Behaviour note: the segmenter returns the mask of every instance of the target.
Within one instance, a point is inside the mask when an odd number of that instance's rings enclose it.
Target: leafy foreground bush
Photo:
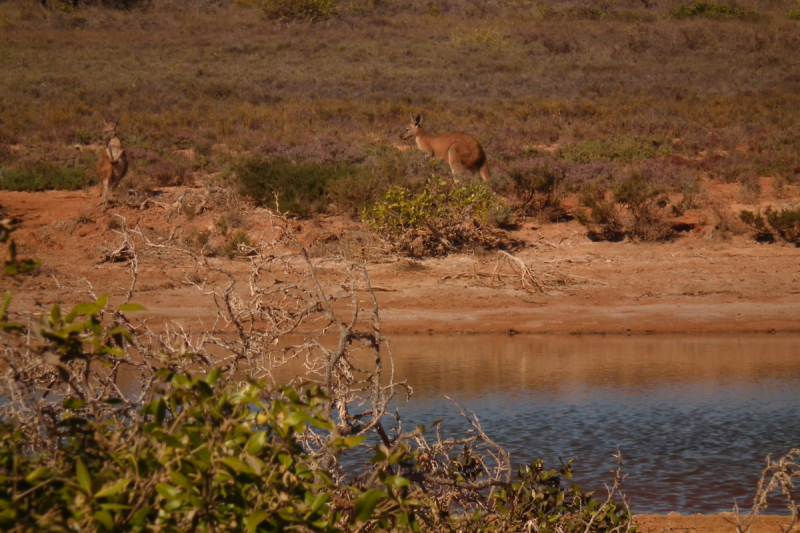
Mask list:
[[[777,236],[787,242],[793,243],[800,246],[800,208],[794,209],[789,209],[773,210],[771,206],[768,206],[763,213],[744,210],[740,211],[740,219],[746,224],[754,228],[756,232],[755,236],[756,240],[773,242]]]
[[[594,240],[622,241],[625,237],[641,241],[653,241],[669,239],[673,234],[672,228],[665,222],[664,210],[669,204],[668,197],[650,183],[644,174],[635,170],[624,180],[612,186],[610,191],[603,187],[597,187],[583,194],[580,202],[588,209],[576,212],[576,217],[589,231],[589,237]]]
[[[362,220],[387,240],[394,251],[415,256],[442,255],[474,246],[490,249],[512,247],[513,243],[502,239],[488,228],[487,223],[491,214],[496,213],[502,204],[484,184],[470,183],[464,186],[448,187],[445,183],[430,180],[420,194],[414,195],[406,188],[395,186],[388,191],[382,201],[363,211]]]
[[[258,398],[263,389],[257,385],[218,387],[219,370],[201,379],[164,370],[160,372],[171,393],[151,400],[139,414],[145,423],[127,424],[124,409],[98,421],[80,397],[66,399],[58,420],[44,428],[58,444],[50,449],[39,449],[7,420],[0,428],[0,525],[6,531],[135,531],[157,528],[162,531],[212,531],[231,528],[250,531],[265,530],[280,531],[299,526],[312,531],[332,531],[338,516],[326,507],[330,477],[314,470],[311,461],[291,435],[309,423],[326,424],[312,413],[315,397],[302,398],[292,390],[266,405]],[[362,517],[370,517],[373,509],[363,500],[357,502]]]

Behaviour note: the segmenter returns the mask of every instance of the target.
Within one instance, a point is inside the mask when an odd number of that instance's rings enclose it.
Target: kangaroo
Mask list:
[[[115,188],[126,174],[128,167],[128,163],[124,148],[116,133],[116,127],[119,122],[119,118],[114,122],[106,122],[104,117],[103,143],[104,149],[98,161],[97,174],[102,187],[102,197],[103,203],[108,202],[112,188]]]
[[[406,140],[415,137],[417,147],[421,150],[449,163],[455,181],[457,172],[480,172],[484,182],[488,181],[490,175],[486,155],[479,142],[471,135],[461,132],[450,132],[439,134],[428,134],[422,127],[422,114],[415,118],[411,115],[412,122],[408,127],[405,133],[400,138]]]

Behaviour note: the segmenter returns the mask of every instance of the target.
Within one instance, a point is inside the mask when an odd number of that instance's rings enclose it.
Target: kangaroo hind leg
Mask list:
[[[455,145],[454,145],[449,148],[448,153],[448,162],[450,167],[454,182],[459,183],[458,176],[464,174],[469,170],[462,164],[461,157]]]
[[[490,175],[488,164],[489,163],[484,163],[482,167],[480,169],[480,173],[482,177],[484,183],[488,182]]]

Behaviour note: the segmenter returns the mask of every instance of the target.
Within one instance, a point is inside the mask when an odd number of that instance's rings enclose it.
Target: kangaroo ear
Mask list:
[[[106,120],[104,114],[103,116],[102,119],[103,117],[104,126],[108,125],[108,122]]]
[[[121,119],[121,117],[117,117],[119,118],[114,122],[114,127],[116,128],[118,125]]]
[[[415,121],[415,125],[420,126],[422,122],[422,115],[420,114],[416,117]]]

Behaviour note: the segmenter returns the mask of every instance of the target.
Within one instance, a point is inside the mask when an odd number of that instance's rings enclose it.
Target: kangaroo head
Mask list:
[[[116,128],[119,122],[119,118],[115,121],[107,122],[103,116],[104,125],[103,134],[103,142],[107,144],[110,139],[116,136]]]
[[[416,136],[418,131],[421,127],[422,123],[422,115],[420,114],[415,118],[411,114],[411,119],[412,121],[405,131],[401,136],[401,140],[406,140]]]

